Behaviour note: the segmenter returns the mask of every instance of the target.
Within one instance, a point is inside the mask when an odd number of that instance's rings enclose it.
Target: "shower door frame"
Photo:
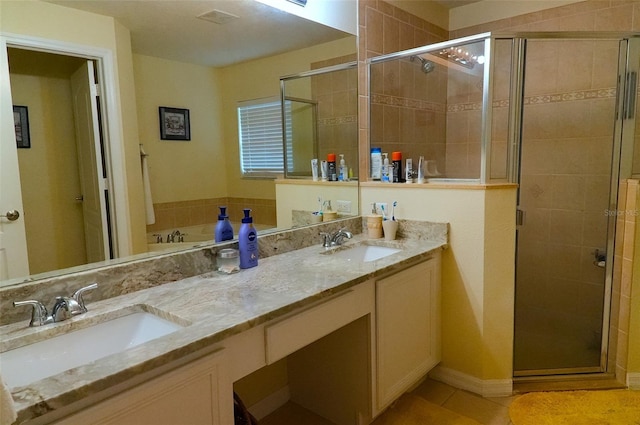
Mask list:
[[[494,39],[512,39],[512,48],[509,126],[507,164],[509,181],[520,184],[521,172],[522,123],[524,118],[524,92],[526,47],[528,40],[574,40],[619,41],[618,80],[616,89],[615,120],[612,147],[612,156],[609,197],[609,211],[617,210],[619,180],[631,177],[634,139],[637,81],[640,65],[640,33],[582,32],[532,32],[494,35]],[[516,371],[514,366],[514,378],[554,376],[558,375],[615,374],[615,367],[609,360],[610,351],[611,313],[616,218],[615,214],[608,214],[606,255],[602,323],[600,366]],[[520,220],[522,216],[520,205],[520,188],[518,188],[516,217]],[[636,58],[635,62],[629,58]]]

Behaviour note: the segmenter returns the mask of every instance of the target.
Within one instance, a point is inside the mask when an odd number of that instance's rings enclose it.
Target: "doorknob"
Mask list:
[[[20,213],[16,210],[9,210],[11,211],[7,211],[6,214],[0,216],[1,217],[7,218],[9,221],[13,221],[17,220],[20,216]]]

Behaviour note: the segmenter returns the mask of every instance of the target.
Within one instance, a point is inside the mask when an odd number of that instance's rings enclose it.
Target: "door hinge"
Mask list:
[[[524,223],[524,219],[525,213],[524,211],[520,209],[516,209],[516,225],[518,226],[522,226]]]

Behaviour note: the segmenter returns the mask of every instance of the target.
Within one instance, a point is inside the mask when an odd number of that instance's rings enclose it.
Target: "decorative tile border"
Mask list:
[[[352,124],[350,123],[357,124],[357,116],[353,115],[351,116],[333,117],[321,119],[318,120],[318,125],[330,126],[331,125]]]
[[[604,89],[599,89],[581,90],[563,93],[538,95],[524,97],[523,105],[533,105],[586,100],[616,98],[616,88],[606,88]],[[464,103],[448,105],[447,112],[454,112],[477,111],[482,109],[482,102],[472,102],[470,103]],[[494,108],[503,108],[509,106],[509,100],[494,100],[492,104]]]
[[[445,113],[445,105],[417,99],[406,98],[388,95],[376,94],[372,93],[370,96],[372,104],[394,106],[424,110],[428,111]]]

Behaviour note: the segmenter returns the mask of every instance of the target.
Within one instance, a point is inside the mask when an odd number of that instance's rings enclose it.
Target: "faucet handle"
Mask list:
[[[87,311],[83,298],[83,293],[87,291],[95,289],[98,287],[97,283],[93,283],[89,285],[81,288],[74,292],[73,296],[72,297],[79,305],[82,310],[83,313]]]
[[[28,305],[32,306],[32,312],[31,319],[29,325],[31,327],[35,327],[44,325],[52,322],[54,320],[48,314],[46,307],[40,302],[36,300],[28,300],[24,301],[19,301],[13,302],[13,307]]]
[[[331,245],[332,234],[325,232],[320,232],[319,234],[323,239],[323,247],[330,247]]]

